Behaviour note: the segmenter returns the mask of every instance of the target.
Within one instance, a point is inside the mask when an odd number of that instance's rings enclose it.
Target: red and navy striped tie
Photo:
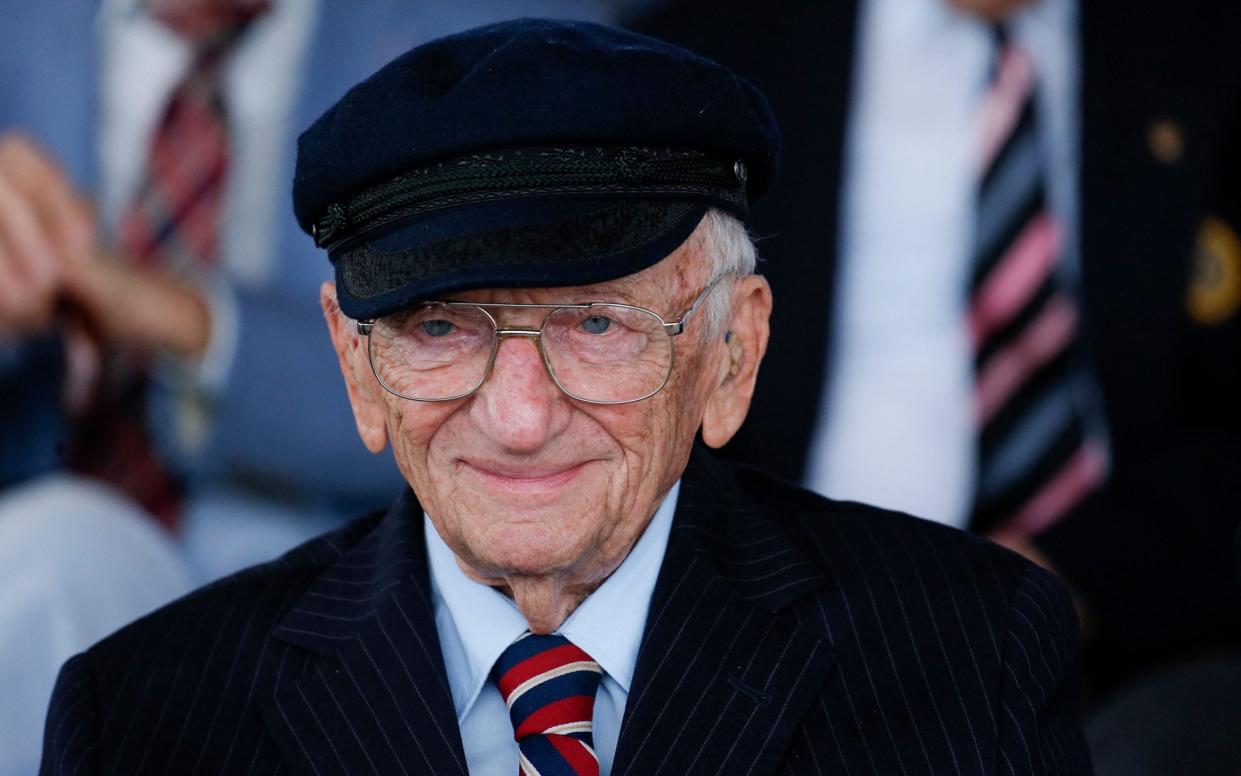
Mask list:
[[[249,26],[268,10],[269,0],[148,0],[151,15],[190,44],[194,52],[192,63],[173,91],[151,142],[146,175],[120,225],[120,240],[127,253],[140,264],[155,265],[181,276],[207,273],[217,264],[221,215],[230,158],[229,130],[224,91],[224,70],[235,47]]]
[[[173,91],[151,140],[146,174],[120,224],[118,238],[123,253],[139,265],[159,268],[177,277],[211,277],[217,264],[220,223],[229,158],[229,136],[224,99],[223,70],[233,49],[248,26],[269,9],[269,0],[149,0],[147,9],[151,16],[185,39],[194,48],[193,62]],[[112,354],[109,371],[90,408],[77,423],[69,457],[74,469],[113,484],[171,529],[176,523],[180,508],[180,484],[157,452],[146,426],[148,388],[145,358],[125,358]]]
[[[975,261],[970,291],[970,327],[974,345],[979,446],[979,470],[971,525],[976,531],[1028,538],[1049,528],[1103,483],[1109,470],[1106,432],[1096,389],[1079,340],[1079,311],[1073,287],[1065,282],[1063,228],[1049,206],[1044,149],[1038,134],[1036,78],[1030,58],[1003,29],[996,28],[997,58],[993,81],[984,101],[982,159]]]
[[[508,707],[519,749],[519,776],[600,776],[599,762],[593,748],[592,725],[594,701],[603,670],[588,654],[560,635],[536,635],[528,633],[508,647],[496,662],[491,675]]]

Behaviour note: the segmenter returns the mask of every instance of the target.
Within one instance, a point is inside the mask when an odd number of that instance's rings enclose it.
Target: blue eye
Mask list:
[[[613,323],[612,319],[601,315],[592,315],[582,319],[581,324],[583,330],[592,335],[601,335],[608,331]]]
[[[455,328],[454,324],[449,321],[441,319],[432,319],[421,322],[421,326],[426,334],[432,337],[442,337],[451,334]]]

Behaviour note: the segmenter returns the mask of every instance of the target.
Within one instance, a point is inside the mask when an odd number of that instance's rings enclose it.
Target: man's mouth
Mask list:
[[[539,492],[559,489],[573,481],[592,461],[558,464],[514,464],[492,461],[472,461],[459,459],[459,464],[480,477],[490,486],[518,492]]]

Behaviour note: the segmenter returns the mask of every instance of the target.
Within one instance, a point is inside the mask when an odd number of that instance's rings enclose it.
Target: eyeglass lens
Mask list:
[[[598,304],[585,308],[563,308],[552,312],[542,323],[540,346],[551,376],[566,393],[584,401],[606,403],[634,401],[648,396],[663,387],[672,367],[672,342],[659,317],[649,311],[618,305]],[[370,358],[377,377],[387,389],[405,398],[427,401],[453,399],[469,394],[485,380],[496,344],[495,325],[487,313],[477,307],[429,303],[377,321],[370,335]]]

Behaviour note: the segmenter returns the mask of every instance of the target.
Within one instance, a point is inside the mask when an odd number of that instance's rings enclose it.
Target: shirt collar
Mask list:
[[[511,600],[492,587],[470,580],[458,565],[453,554],[424,513],[424,531],[428,553],[436,622],[454,704],[459,721],[468,714],[486,683],[490,670],[504,649],[528,629],[524,618]],[[670,490],[631,552],[616,570],[574,612],[557,631],[592,656],[625,693],[629,691],[649,605],[668,540],[680,486],[679,480]]]

